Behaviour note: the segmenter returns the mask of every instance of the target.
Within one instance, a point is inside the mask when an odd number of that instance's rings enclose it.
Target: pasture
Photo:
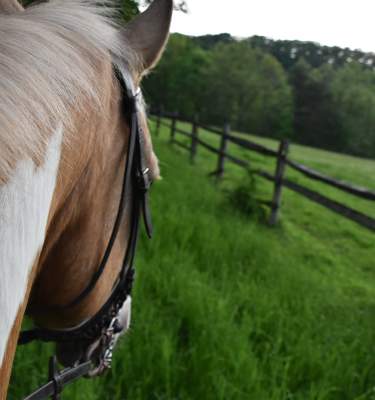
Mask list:
[[[271,400],[375,400],[375,268],[375,237],[373,233],[285,189],[280,224],[275,228],[270,228],[255,218],[242,214],[228,199],[228,192],[249,179],[237,166],[229,166],[223,182],[217,187],[206,175],[216,167],[216,158],[200,148],[195,166],[188,165],[186,152],[168,144],[168,128],[162,128],[160,137],[153,140],[161,162],[163,179],[152,190],[152,203],[156,237],[150,242],[142,238],[137,259],[137,277],[133,301],[134,306],[132,330],[115,354],[114,366],[110,374],[98,380],[77,382],[63,394],[63,399],[107,400],[238,399]],[[375,162],[292,145],[291,157],[332,176],[375,189]],[[9,399],[17,400],[45,381],[48,356],[51,352],[49,346],[34,344],[17,352]],[[375,217],[374,205],[315,182],[313,188]],[[269,183],[256,180],[257,197],[269,199],[273,189]],[[251,162],[273,171],[274,161],[246,153]],[[276,142],[253,138],[262,141],[276,149]],[[304,178],[292,175],[302,182]],[[230,151],[240,151],[230,146]]]

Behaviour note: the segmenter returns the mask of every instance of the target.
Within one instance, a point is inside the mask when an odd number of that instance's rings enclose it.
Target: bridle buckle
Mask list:
[[[130,323],[130,310],[131,298],[129,296],[123,305],[109,323],[108,327],[104,329],[100,337],[87,348],[85,359],[87,360],[91,360],[93,364],[93,368],[88,372],[87,377],[95,377],[101,375],[112,366],[113,354],[116,345],[121,335],[127,331]]]
[[[137,180],[138,188],[141,192],[145,193],[146,192],[150,189],[152,182],[149,175],[150,170],[149,168],[145,168],[143,171],[138,173],[137,176]]]
[[[60,394],[62,393],[63,389],[63,384],[60,373],[57,366],[57,361],[56,356],[54,356],[50,358],[49,363],[49,380],[53,382],[54,388],[54,393],[52,396],[52,400],[60,400]]]

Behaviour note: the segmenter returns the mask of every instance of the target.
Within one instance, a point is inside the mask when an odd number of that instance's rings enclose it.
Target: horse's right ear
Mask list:
[[[9,12],[22,11],[23,9],[22,5],[16,0],[0,0],[0,12]]]
[[[173,8],[173,0],[154,0],[147,10],[131,21],[121,32],[127,43],[136,53],[142,64],[143,71],[138,71],[142,74],[145,71],[153,67],[158,61],[164,49],[168,39],[170,27]]]

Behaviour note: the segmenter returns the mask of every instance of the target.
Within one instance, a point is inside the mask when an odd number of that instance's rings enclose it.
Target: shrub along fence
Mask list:
[[[256,175],[273,183],[274,189],[272,201],[263,203],[271,208],[269,224],[273,225],[277,224],[282,198],[282,190],[284,186],[293,191],[375,232],[375,219],[327,197],[317,192],[290,180],[285,177],[286,167],[290,167],[310,179],[321,182],[358,197],[371,201],[375,201],[375,192],[367,189],[334,179],[288,158],[289,144],[287,140],[280,141],[278,151],[273,150],[252,141],[232,135],[229,124],[225,124],[222,130],[199,124],[197,118],[192,120],[180,118],[177,113],[161,113],[151,114],[151,118],[156,121],[156,134],[159,135],[161,125],[170,128],[170,142],[190,152],[190,161],[194,162],[199,145],[218,156],[216,170],[211,174],[219,179],[223,177],[227,160],[250,171]],[[228,153],[228,143],[233,143],[242,148],[259,153],[265,156],[274,158],[276,162],[274,175],[261,169],[251,170],[249,162],[234,156]],[[220,148],[216,148],[199,137],[199,129],[203,129],[208,132],[220,136]],[[179,133],[191,139],[190,145],[185,144],[175,138]],[[183,130],[177,127],[177,122],[183,122],[191,124],[191,131]],[[165,122],[162,118],[168,118],[171,122]]]

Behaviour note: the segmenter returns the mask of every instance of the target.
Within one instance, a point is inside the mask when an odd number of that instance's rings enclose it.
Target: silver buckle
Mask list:
[[[92,361],[94,366],[87,375],[88,378],[96,377],[101,375],[112,366],[113,354],[116,345],[121,336],[129,329],[131,314],[131,298],[129,295],[123,306],[112,320],[109,326],[103,333],[100,338],[88,347],[85,358]]]

